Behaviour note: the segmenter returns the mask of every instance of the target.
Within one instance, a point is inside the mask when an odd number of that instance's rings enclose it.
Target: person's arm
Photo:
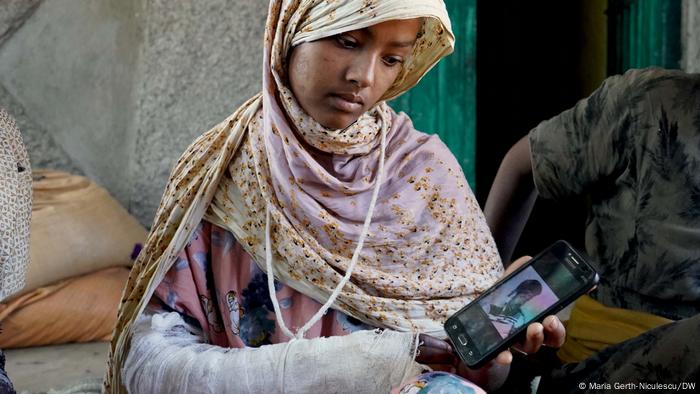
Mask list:
[[[489,193],[484,209],[485,218],[494,237],[503,263],[507,268],[512,258],[513,251],[519,239],[531,212],[537,196],[532,174],[530,147],[527,135],[516,143],[506,154],[500,166]]]

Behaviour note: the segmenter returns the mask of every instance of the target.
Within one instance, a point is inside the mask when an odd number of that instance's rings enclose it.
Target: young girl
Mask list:
[[[491,285],[502,275],[502,265],[482,214],[455,158],[438,138],[416,131],[405,114],[397,114],[384,102],[412,88],[438,60],[452,51],[454,39],[442,0],[271,0],[265,34],[262,93],[249,100],[233,115],[194,142],[175,166],[145,248],[133,268],[120,311],[105,385],[106,391],[163,392],[198,390],[250,392],[387,392],[429,363],[495,387],[506,377],[510,354],[506,352],[483,370],[469,371],[460,365],[444,338],[443,321]],[[544,325],[531,325],[523,349],[534,353],[545,340],[554,347],[562,342],[565,330],[553,317]],[[407,392],[420,386],[463,387],[467,393],[481,390],[454,375],[433,373],[414,380]],[[137,319],[152,299],[157,308],[146,318]],[[174,380],[178,387],[163,387]],[[190,339],[177,342],[173,336]]]

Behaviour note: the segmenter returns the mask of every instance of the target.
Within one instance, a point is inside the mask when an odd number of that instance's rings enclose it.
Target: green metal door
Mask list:
[[[609,25],[608,29],[609,33],[608,73],[612,75],[621,73],[630,68],[639,68],[653,66],[676,69],[680,68],[681,48],[680,28],[681,22],[681,8],[682,0],[610,0],[608,9]]]
[[[447,6],[456,40],[454,53],[443,60],[425,76],[419,84],[410,91],[389,103],[397,111],[404,111],[410,116],[418,130],[433,134],[438,134],[451,150],[461,165],[470,184],[474,189],[475,179],[476,82],[476,0],[445,0]]]

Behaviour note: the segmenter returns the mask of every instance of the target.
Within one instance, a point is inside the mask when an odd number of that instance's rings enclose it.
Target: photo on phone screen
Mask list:
[[[452,316],[446,323],[446,331],[457,347],[458,353],[466,355],[470,362],[486,358],[501,348],[506,341],[512,338],[532,322],[544,317],[545,312],[558,310],[592,287],[597,277],[594,270],[567,244],[560,241],[497,284],[476,300]]]

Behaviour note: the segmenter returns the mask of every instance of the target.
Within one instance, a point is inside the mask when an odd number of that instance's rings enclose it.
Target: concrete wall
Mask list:
[[[33,13],[40,3],[40,0],[0,0],[0,45],[14,33]]]
[[[268,0],[0,0],[0,104],[18,119],[34,167],[52,167],[85,174],[104,186],[145,225],[150,224],[171,167],[185,148],[195,137],[219,121],[260,88],[261,45]]]
[[[683,43],[683,53],[682,66],[684,70],[691,72],[700,73],[700,0],[683,0],[682,28],[681,31]]]
[[[44,0],[28,20],[5,42],[0,51],[0,82],[26,111],[30,118],[50,135],[81,171],[105,186],[122,202],[128,201],[128,162],[133,150],[134,88],[136,77],[136,68],[142,35],[138,16],[140,0]]]
[[[51,134],[44,129],[31,119],[22,105],[0,84],[0,105],[16,119],[19,128],[23,137],[23,140],[30,157],[30,162],[33,168],[48,168],[59,169],[77,174],[83,174],[82,170],[78,168],[68,154],[56,143]]]
[[[140,64],[142,77],[139,84],[136,140],[133,168],[130,181],[132,185],[130,210],[146,222],[154,215],[171,168],[185,148],[198,136],[228,116],[242,103],[261,89],[262,40],[268,0],[196,0],[188,1],[150,0],[146,12],[144,50]]]
[[[71,172],[82,173],[74,164],[66,152],[56,143],[51,134],[34,122],[24,108],[10,92],[0,83],[0,104],[10,113],[14,116],[23,135],[24,141],[30,154],[31,161],[34,166],[64,169]],[[40,0],[0,0],[0,47],[31,17],[41,2]]]

